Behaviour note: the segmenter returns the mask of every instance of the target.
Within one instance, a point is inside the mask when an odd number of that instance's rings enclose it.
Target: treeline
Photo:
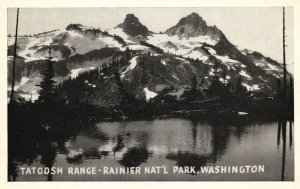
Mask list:
[[[80,63],[85,61],[96,60],[102,59],[109,58],[113,56],[123,55],[124,54],[123,52],[118,50],[118,48],[100,48],[102,49],[97,49],[90,51],[87,53],[82,55],[80,54],[76,54],[73,56],[70,57],[65,61],[69,62]]]
[[[148,43],[144,41],[141,41],[139,42],[141,46],[142,45],[148,47],[156,52],[160,54],[163,54],[164,51],[160,48],[151,44]]]
[[[42,32],[34,34],[30,34],[18,35],[18,37],[35,37],[47,34],[57,31],[59,31],[59,29],[54,29],[56,30],[45,31],[47,32]],[[7,37],[12,37],[12,35],[10,34],[8,34]],[[14,36],[15,38],[15,35]]]

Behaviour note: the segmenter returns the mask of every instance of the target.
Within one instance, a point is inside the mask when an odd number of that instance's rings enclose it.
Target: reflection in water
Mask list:
[[[175,164],[180,167],[186,167],[184,166],[194,167],[196,172],[197,171],[198,171],[202,168],[200,167],[206,165],[211,158],[210,156],[204,156],[206,155],[201,156],[193,153],[185,152],[179,152],[175,154],[173,153],[171,153],[166,156],[167,159],[174,160],[178,163]],[[193,174],[192,172],[191,174]]]
[[[281,178],[282,182],[284,180],[285,170],[285,165],[286,161],[285,163],[286,155],[286,121],[285,121],[283,122],[282,123],[282,129],[283,143],[282,162],[282,173]]]
[[[277,137],[277,145],[280,145],[281,129],[281,121],[279,121],[278,124]]]
[[[199,132],[202,133],[200,125],[202,125],[196,120],[191,120],[192,146],[193,146],[191,150],[186,149],[186,151],[179,151],[175,153],[173,152],[167,154],[166,158],[172,160],[176,160],[176,165],[180,167],[191,166],[195,167],[195,170],[199,172],[200,168],[208,163],[214,163],[225,153],[227,146],[231,128],[222,124],[213,123],[210,129],[211,137],[210,142],[210,146],[205,146],[201,142],[198,147],[202,147],[213,150],[206,150],[207,153],[200,153],[200,154],[196,151],[197,145],[197,135]],[[235,132],[239,134],[242,132]]]
[[[283,181],[285,180],[285,176],[286,158],[286,145],[287,121],[279,121],[278,124],[277,142],[278,147],[280,145],[281,133],[282,135],[282,142],[283,140],[282,147],[282,151],[281,168],[281,181]],[[290,148],[292,145],[293,136],[292,131],[292,126],[293,122],[291,121],[290,120],[289,127],[289,142]]]
[[[40,159],[41,164],[45,165],[45,167],[47,167],[51,170],[52,167],[54,163],[56,156],[56,151],[48,137],[47,137],[43,143],[41,143],[41,161]],[[47,176],[47,181],[52,181],[52,174],[49,173]]]
[[[293,138],[293,131],[292,127],[293,123],[291,120],[289,125],[290,127],[289,128],[289,132],[290,138],[289,136],[290,142],[289,140],[290,143],[289,144],[290,148],[292,146]]]
[[[74,152],[70,151],[72,152],[68,154],[66,159],[69,164],[73,164],[77,165],[78,164],[82,164],[83,162],[83,156],[82,152],[80,153],[81,152],[77,153],[79,152]]]
[[[122,136],[118,135],[117,138],[117,143],[115,147],[114,146],[113,150],[115,156],[115,153],[121,151],[124,147],[123,139]]]
[[[17,162],[16,162],[12,160],[8,160],[8,181],[16,181],[17,175],[18,177],[17,170],[18,166]]]
[[[100,122],[93,127],[89,127],[79,130],[75,133],[51,131],[41,131],[37,134],[25,133],[14,141],[10,141],[9,179],[14,180],[75,180],[71,175],[54,176],[50,174],[37,178],[27,177],[18,173],[19,167],[27,165],[42,166],[50,168],[58,165],[66,167],[73,166],[122,166],[127,167],[158,166],[158,162],[163,162],[163,165],[171,167],[175,165],[182,167],[187,166],[194,166],[196,171],[200,170],[202,165],[249,165],[265,164],[267,172],[262,175],[206,175],[201,177],[189,174],[180,175],[180,180],[293,180],[293,137],[292,122],[287,126],[287,122],[256,124],[236,123],[236,125],[227,125],[223,123],[208,123],[195,120],[173,119],[164,120],[121,122]],[[160,175],[160,180],[174,180],[173,175]],[[287,128],[289,129],[289,144],[290,148],[286,149]],[[76,179],[89,180],[89,175],[85,175],[85,178],[81,177]],[[139,179],[149,180],[149,177],[139,177]],[[122,180],[128,177],[117,177]],[[100,177],[94,178],[90,180],[98,180]],[[275,143],[270,143],[273,139]]]
[[[148,158],[149,154],[146,148],[131,148],[124,154],[122,158],[119,162],[122,165],[126,167],[136,167],[140,165],[145,162]]]

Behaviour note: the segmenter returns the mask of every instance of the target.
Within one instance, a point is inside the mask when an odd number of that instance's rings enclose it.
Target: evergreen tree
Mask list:
[[[224,96],[226,94],[226,90],[225,85],[220,82],[219,77],[219,66],[220,64],[218,60],[213,60],[214,62],[213,72],[213,76],[211,84],[208,89],[208,96],[212,97],[217,96]]]
[[[189,91],[185,91],[183,95],[183,96],[187,101],[191,101],[200,100],[204,97],[203,96],[201,92],[198,88],[198,83],[196,75],[195,74],[192,78],[191,83],[191,90]]]
[[[281,81],[278,77],[277,82],[277,91],[276,96],[278,101],[282,100],[281,99],[282,92],[281,85]]]
[[[224,83],[226,79],[226,70],[227,69],[223,68],[222,76]]]
[[[194,75],[192,79],[192,82],[191,89],[195,91],[197,90],[197,78],[195,74]]]
[[[46,62],[44,71],[42,72],[43,78],[42,82],[38,85],[39,87],[40,85],[41,89],[39,92],[39,96],[40,94],[38,101],[44,103],[53,103],[56,99],[57,98],[56,94],[57,94],[55,85],[56,83],[53,79],[54,75],[53,64],[51,54],[51,49],[49,49],[49,54],[48,61]]]
[[[125,89],[125,87],[122,81],[121,80],[120,75],[118,69],[115,69],[114,71],[114,75],[119,92],[121,96],[121,104],[128,104],[135,103],[136,101],[134,97],[131,93],[128,93]]]
[[[246,93],[247,91],[246,87],[242,85],[242,78],[240,77],[238,77],[235,88],[235,94],[238,95],[242,95]]]

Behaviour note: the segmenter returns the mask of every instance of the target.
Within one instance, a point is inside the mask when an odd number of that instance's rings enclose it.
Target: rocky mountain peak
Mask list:
[[[221,36],[222,32],[215,26],[208,26],[205,21],[197,13],[194,12],[189,15],[180,19],[178,23],[174,26],[168,29],[165,33],[171,36],[174,35],[182,36],[187,37],[194,37],[208,35],[215,39],[219,38]]]
[[[195,27],[199,27],[200,26],[205,27],[207,26],[206,23],[197,13],[193,12],[193,13],[185,17],[180,19],[178,25],[184,25],[189,24]]]
[[[127,14],[125,19],[123,23],[119,24],[118,27],[122,28],[125,33],[131,36],[135,37],[140,35],[144,37],[146,37],[147,36],[149,31],[147,27],[142,24],[137,17],[133,14]]]

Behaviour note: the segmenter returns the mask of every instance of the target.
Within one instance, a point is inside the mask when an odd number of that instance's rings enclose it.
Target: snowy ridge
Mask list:
[[[113,47],[122,48],[122,45],[116,41],[113,37],[110,36],[100,35],[92,37],[85,35],[84,32],[77,31],[71,30],[62,30],[34,37],[28,37],[19,39],[18,45],[19,47],[17,54],[21,57],[23,57],[25,62],[48,59],[46,55],[47,53],[45,48],[43,53],[41,50],[43,47],[50,46],[54,45],[63,48],[67,47],[71,53],[69,56],[76,54],[84,54],[90,51],[107,47]],[[61,49],[53,48],[53,61],[63,60]],[[13,38],[8,38],[8,44],[13,46]]]

